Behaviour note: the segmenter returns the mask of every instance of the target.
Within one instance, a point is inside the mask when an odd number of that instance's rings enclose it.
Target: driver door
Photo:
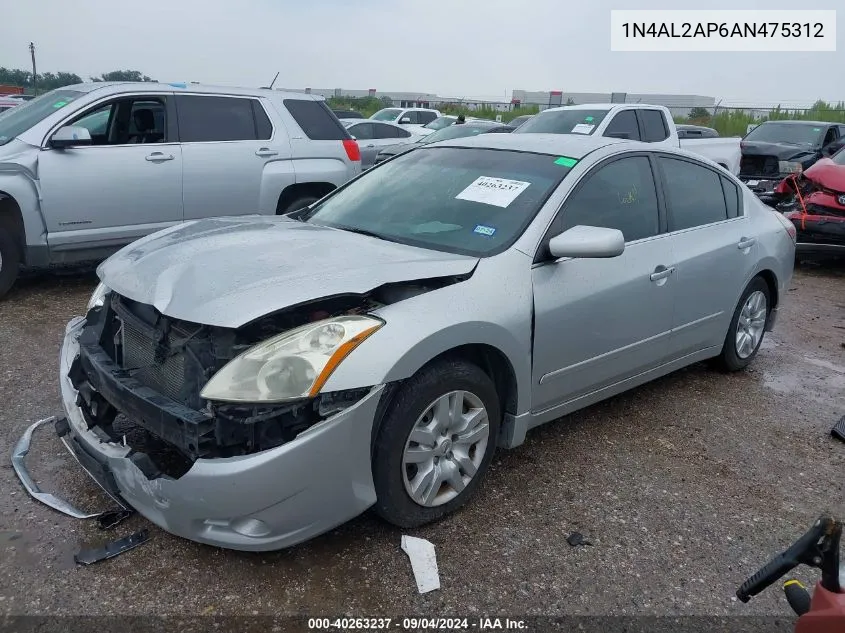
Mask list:
[[[675,285],[672,272],[674,257],[670,242],[663,230],[664,221],[656,190],[652,161],[646,153],[640,153],[607,160],[588,173],[564,203],[550,231],[549,238],[579,224],[620,229],[626,240],[625,250],[620,256],[604,259],[553,259],[540,253],[532,272],[535,315],[532,412],[539,413],[561,404],[574,401],[659,366],[667,358],[673,319]]]
[[[172,94],[145,94],[119,97],[98,104],[61,124],[85,126],[92,135],[92,145],[62,149],[44,148],[37,160],[42,191],[42,207],[47,226],[49,246],[52,252],[113,250],[143,236],[182,221],[182,152],[175,133]]]

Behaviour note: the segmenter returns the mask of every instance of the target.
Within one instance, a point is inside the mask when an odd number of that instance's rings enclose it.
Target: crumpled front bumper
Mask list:
[[[299,543],[329,530],[360,514],[376,502],[371,470],[371,431],[383,386],[378,386],[352,406],[306,430],[293,440],[279,447],[244,456],[197,460],[187,473],[177,479],[163,476],[150,480],[131,459],[132,448],[110,441],[96,426],[89,430],[80,408],[76,404],[77,392],[67,374],[79,350],[78,338],[86,320],[78,318],[68,323],[60,359],[61,394],[68,423],[67,444],[85,469],[107,490],[113,490],[123,500],[152,522],[169,532],[196,541],[225,548],[256,551],[275,550]]]

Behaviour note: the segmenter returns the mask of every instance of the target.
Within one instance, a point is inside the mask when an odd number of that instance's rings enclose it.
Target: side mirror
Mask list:
[[[353,135],[351,135],[352,140],[358,141],[357,136]]]
[[[49,141],[50,146],[56,149],[62,149],[77,146],[84,146],[91,145],[92,141],[90,133],[87,128],[75,126],[66,126],[59,128]]]
[[[575,258],[610,258],[619,256],[624,252],[625,242],[623,233],[617,229],[580,225],[569,229],[551,239],[549,243],[549,250],[552,256],[556,258],[570,257]]]
[[[399,122],[401,124],[409,124],[412,122],[411,121],[410,117],[402,117]]]

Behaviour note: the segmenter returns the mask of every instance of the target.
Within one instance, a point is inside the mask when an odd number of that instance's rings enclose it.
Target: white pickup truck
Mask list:
[[[623,138],[685,149],[705,157],[717,163],[735,175],[739,175],[741,155],[740,137],[698,138],[688,138],[680,139],[670,112],[667,107],[645,104],[583,104],[546,109],[527,121],[515,130],[514,134],[539,133],[582,134]]]

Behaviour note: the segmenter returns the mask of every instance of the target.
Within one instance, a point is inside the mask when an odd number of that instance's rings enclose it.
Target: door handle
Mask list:
[[[372,148],[376,146],[373,144],[369,144],[371,145],[367,145],[366,148]]]
[[[172,160],[175,158],[171,153],[166,155],[161,152],[153,152],[145,157],[145,160],[151,162],[160,162]]]
[[[266,157],[278,155],[278,152],[267,148],[259,148],[255,153],[256,156],[262,157]]]
[[[756,242],[756,238],[741,238],[737,245],[740,250],[743,250],[752,247]]]
[[[668,278],[675,270],[674,266],[659,270],[655,270],[650,276],[650,281],[659,281]]]

